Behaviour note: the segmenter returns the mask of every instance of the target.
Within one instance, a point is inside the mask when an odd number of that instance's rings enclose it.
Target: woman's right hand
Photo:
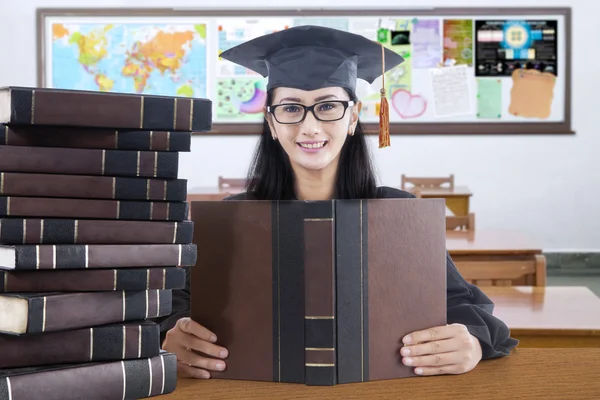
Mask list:
[[[228,356],[228,350],[213,343],[217,340],[216,335],[201,325],[189,318],[181,318],[177,322],[174,328],[167,332],[162,346],[163,350],[173,353],[177,356],[178,370],[178,375],[185,377],[189,377],[201,379],[210,379],[210,371],[221,371],[225,369],[225,361],[222,360]],[[198,354],[192,350],[194,350],[219,359],[213,359]]]

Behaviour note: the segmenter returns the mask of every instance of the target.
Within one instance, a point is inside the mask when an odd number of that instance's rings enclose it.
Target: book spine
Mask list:
[[[336,385],[336,355],[335,350],[336,344],[335,309],[335,283],[334,276],[335,272],[334,221],[333,202],[307,203],[304,219],[305,309],[305,377],[307,385]]]
[[[336,202],[335,215],[336,223],[335,227],[337,308],[336,312],[337,334],[337,369],[338,384],[369,381],[369,375],[368,284],[368,210],[367,203],[361,200],[341,200]]]
[[[71,329],[84,328],[113,323],[134,321],[160,317],[169,315],[172,310],[172,290],[147,290],[145,291],[123,291],[78,293],[42,296],[29,298],[29,309],[27,317],[27,333],[37,333],[63,331]]]
[[[178,152],[168,152],[90,149],[79,149],[19,146],[0,146],[0,171],[9,172],[42,173],[80,175],[138,177],[175,179],[178,175]]]
[[[159,325],[152,322],[143,322],[139,324],[120,324],[71,330],[62,332],[48,332],[44,334],[15,336],[9,335],[0,335],[0,347],[3,353],[0,359],[0,368],[32,367],[45,365],[74,363],[112,361],[139,358],[147,358],[157,356],[160,350],[159,335]]]
[[[189,131],[209,131],[212,127],[212,102],[207,99],[192,98],[104,93],[103,92],[23,88],[11,88],[10,121],[0,121],[8,124],[21,125],[78,126],[93,128]]]
[[[125,150],[187,152],[191,151],[191,132],[169,131],[133,131],[114,129],[99,129],[45,126],[45,127],[21,125],[8,126],[0,124],[0,145],[44,147],[87,148]]]
[[[197,246],[193,244],[185,244],[183,245],[23,245],[15,246],[15,270],[77,269],[120,268],[179,266],[194,266],[197,258]]]
[[[114,399],[133,399],[146,398],[171,393],[175,390],[177,382],[177,364],[176,355],[169,353],[162,353],[156,357],[94,364],[84,364],[60,367],[45,371],[33,372],[0,378],[0,400],[29,400],[33,399],[56,400],[64,400],[67,393],[70,398],[93,400]]]
[[[91,244],[187,244],[192,243],[193,229],[193,222],[189,221],[179,222],[143,221],[80,220],[76,219],[32,219],[6,218],[0,220],[0,243],[9,245],[26,244],[76,244],[80,243]]]
[[[173,202],[144,202],[113,200],[76,199],[60,198],[23,197],[0,196],[0,217],[67,218],[124,220],[155,221],[185,221],[188,213],[188,202],[177,203]]]
[[[147,179],[143,178],[70,175],[24,173],[0,172],[0,195],[9,196],[34,197],[46,197],[97,199],[132,200],[186,202],[187,192],[187,179]]]
[[[45,292],[83,292],[106,291],[135,291],[161,289],[181,289],[185,287],[186,274],[184,269],[173,267],[167,268],[136,268],[114,269],[77,270],[14,271],[0,271],[0,293]]]

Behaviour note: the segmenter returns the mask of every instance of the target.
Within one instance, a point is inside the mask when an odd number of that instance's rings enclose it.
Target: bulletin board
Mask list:
[[[267,79],[219,57],[220,52],[258,36],[300,25],[320,25],[360,34],[402,55],[406,61],[385,74],[385,83],[390,109],[390,134],[572,134],[571,124],[571,8],[437,8],[412,9],[284,9],[280,10],[148,9],[38,9],[38,85],[42,87],[181,96],[205,97],[213,100],[213,131],[201,134],[256,134],[261,132]],[[379,92],[382,82],[380,78],[371,84],[359,79],[356,92],[363,105],[360,118],[368,133],[378,133]]]

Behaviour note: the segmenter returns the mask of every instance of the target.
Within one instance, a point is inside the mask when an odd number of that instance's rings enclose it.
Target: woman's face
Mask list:
[[[360,105],[348,106],[344,113],[345,104],[335,102],[351,100],[346,90],[340,87],[325,88],[312,91],[281,87],[275,89],[271,105],[271,112],[267,117],[274,139],[278,140],[287,154],[294,168],[300,167],[309,170],[315,171],[322,170],[329,166],[337,166],[337,161],[342,147],[348,135],[353,134],[357,124]],[[304,111],[299,105],[311,106],[315,103],[314,112],[322,119],[326,119],[330,121],[319,121],[312,112],[308,111],[303,121],[296,122],[302,118]]]

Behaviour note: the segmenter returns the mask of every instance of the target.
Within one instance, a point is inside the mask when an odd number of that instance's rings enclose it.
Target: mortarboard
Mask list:
[[[303,25],[268,34],[245,42],[220,54],[223,58],[252,70],[268,79],[267,90],[277,87],[288,87],[306,90],[314,90],[327,87],[337,86],[346,88],[355,93],[357,77],[371,84],[377,78],[404,61],[400,55],[361,35],[320,26]],[[385,83],[381,92],[379,147],[389,146],[389,121],[387,100],[385,96]]]

